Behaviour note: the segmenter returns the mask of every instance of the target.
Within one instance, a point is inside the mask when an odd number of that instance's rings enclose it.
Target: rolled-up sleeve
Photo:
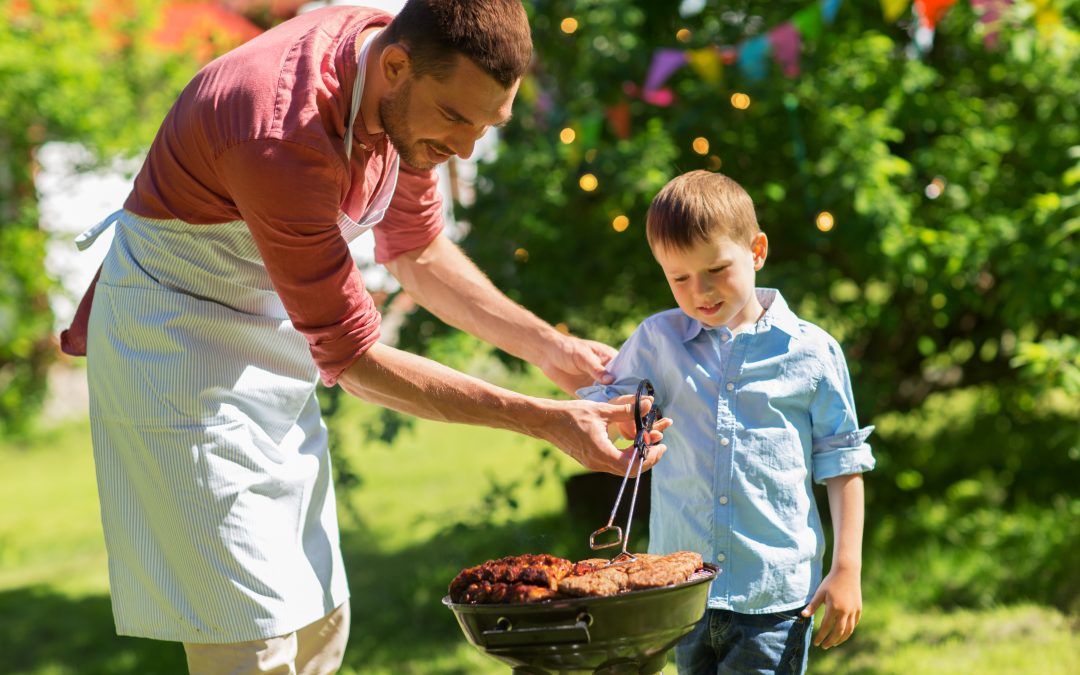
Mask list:
[[[438,190],[438,179],[435,170],[425,171],[418,170],[401,163],[395,192],[383,219],[372,231],[375,239],[374,256],[377,263],[384,264],[406,252],[427,246],[442,232],[444,226],[442,197]]]
[[[343,371],[379,339],[380,316],[365,286],[337,224],[343,168],[337,168],[323,154],[304,145],[276,140],[256,140],[238,144],[221,155],[217,166],[242,217],[248,225],[272,283],[296,329],[305,336],[323,382],[329,387],[335,384]]]
[[[813,443],[812,452],[812,467],[814,482],[823,483],[829,478],[868,471],[874,468],[875,462],[870,445],[866,442],[873,430],[873,426],[859,428],[846,360],[838,343],[830,337],[821,358],[823,368],[810,407]]]

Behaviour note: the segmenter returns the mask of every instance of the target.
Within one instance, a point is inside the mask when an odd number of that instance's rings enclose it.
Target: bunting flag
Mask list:
[[[699,77],[711,84],[720,83],[724,65],[737,64],[741,72],[751,81],[760,81],[768,75],[768,58],[771,54],[788,77],[796,77],[800,71],[800,57],[804,38],[815,39],[821,34],[824,24],[834,22],[842,0],[818,0],[802,9],[785,22],[764,34],[749,38],[735,46],[712,46],[700,49],[683,50],[674,48],[661,48],[654,53],[642,88],[633,94],[654,105],[665,106],[674,103],[674,94],[662,85],[684,65],[689,64]]]
[[[702,80],[709,84],[717,84],[722,80],[723,60],[722,52],[715,48],[703,48],[705,49],[690,50],[686,51],[686,58],[689,65]]]
[[[979,18],[979,22],[988,29],[984,37],[984,45],[988,48],[993,48],[997,45],[999,34],[996,26],[1001,19],[1007,7],[1012,4],[1012,0],[971,0],[971,4]]]
[[[801,36],[793,23],[788,22],[779,26],[768,34],[771,50],[777,62],[782,66],[784,74],[789,77],[794,77],[799,74],[800,68]]]
[[[625,100],[611,106],[606,109],[606,117],[611,128],[614,134],[618,139],[623,140],[629,138],[631,130],[630,120],[631,121],[629,104]]]
[[[811,39],[816,39],[822,32],[824,21],[819,6],[815,5],[810,5],[801,10],[794,15],[791,20],[802,36]]]
[[[770,51],[770,43],[768,35],[759,35],[745,41],[738,53],[738,64],[740,69],[747,78],[752,81],[759,81],[767,77],[767,57]]]
[[[956,0],[914,0],[915,7],[920,19],[921,25],[929,29],[934,30],[937,24],[944,16],[952,5],[955,4]]]
[[[911,3],[911,0],[881,0],[881,5],[883,17],[887,22],[892,23],[899,19],[905,12]]]
[[[687,62],[687,56],[683,50],[666,48],[657,50],[654,54],[644,85],[644,92],[653,92],[660,89],[669,77],[683,65]]]

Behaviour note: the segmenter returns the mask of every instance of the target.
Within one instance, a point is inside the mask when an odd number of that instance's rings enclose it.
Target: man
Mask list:
[[[339,666],[348,629],[348,593],[339,545],[326,435],[315,395],[316,380],[339,385],[362,399],[427,418],[510,429],[549,441],[591,469],[621,473],[628,458],[608,441],[608,425],[632,429],[630,405],[546,400],[519,395],[377,342],[379,317],[346,248],[348,240],[373,227],[377,261],[384,263],[413,298],[444,320],[536,365],[567,392],[600,378],[613,349],[561,334],[499,292],[444,234],[433,167],[455,155],[467,158],[487,128],[505,123],[531,56],[529,26],[518,0],[411,0],[394,20],[378,11],[351,7],[323,8],[288,21],[206,66],[188,85],[163,123],[123,210],[83,235],[82,247],[115,221],[118,229],[93,293],[88,329],[78,322],[64,337],[65,351],[88,352],[92,431],[117,633],[183,642],[192,673],[331,672]]]

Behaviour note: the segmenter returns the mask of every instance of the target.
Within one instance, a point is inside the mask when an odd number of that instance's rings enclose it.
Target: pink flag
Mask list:
[[[979,20],[981,24],[995,24],[1001,17],[1006,7],[1012,3],[1012,0],[971,0],[971,4],[979,16]],[[990,27],[987,32],[984,38],[984,45],[988,48],[992,48],[996,46],[999,36],[999,32],[994,27]]]
[[[790,22],[785,22],[774,29],[768,34],[775,60],[782,66],[784,74],[789,77],[796,77],[800,71],[801,36],[796,27]]]

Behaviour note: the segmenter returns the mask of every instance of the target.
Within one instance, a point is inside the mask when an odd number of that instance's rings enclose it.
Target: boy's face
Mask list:
[[[712,240],[685,250],[654,245],[653,253],[664,272],[678,306],[689,316],[710,327],[725,326],[734,331],[756,322],[763,310],[755,294],[756,271],[762,269],[767,253],[767,237],[760,232],[750,244],[734,241],[725,235],[718,235]]]

